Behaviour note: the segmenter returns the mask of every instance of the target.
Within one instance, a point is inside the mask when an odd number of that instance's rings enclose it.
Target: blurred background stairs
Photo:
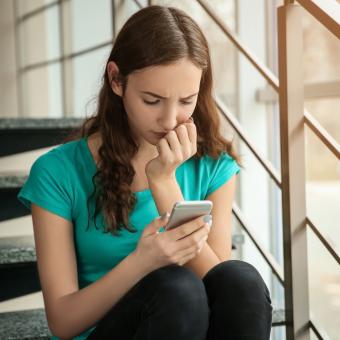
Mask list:
[[[51,336],[46,319],[36,260],[34,238],[31,219],[29,228],[14,230],[0,231],[0,339],[47,339]],[[41,154],[47,151],[43,148],[58,146],[67,134],[82,123],[83,119],[79,118],[41,118],[2,118],[0,122],[0,157],[6,157],[25,152],[42,149]],[[30,215],[30,211],[17,199],[17,194],[27,178],[28,173],[22,172],[8,172],[1,169],[0,176],[0,222],[9,222],[8,225],[13,225],[13,221],[17,221],[21,218]]]

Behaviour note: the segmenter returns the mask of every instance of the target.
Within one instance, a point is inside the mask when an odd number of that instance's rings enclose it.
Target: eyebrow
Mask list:
[[[154,93],[147,91],[141,91],[142,93],[150,95],[160,99],[167,99],[167,97],[164,97]],[[195,93],[193,94],[183,98],[179,98],[182,99],[188,99],[198,94],[199,93]]]

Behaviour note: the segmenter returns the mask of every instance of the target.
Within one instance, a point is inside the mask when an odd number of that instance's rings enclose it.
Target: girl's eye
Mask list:
[[[160,100],[157,100],[153,102],[145,100],[143,100],[146,104],[150,105],[154,105],[160,102],[158,101]],[[191,102],[187,102],[183,101],[182,104],[185,105],[189,105],[193,103]]]
[[[158,100],[157,100],[153,102],[147,101],[148,100],[143,100],[146,104],[150,105],[154,105],[158,103],[160,101]]]

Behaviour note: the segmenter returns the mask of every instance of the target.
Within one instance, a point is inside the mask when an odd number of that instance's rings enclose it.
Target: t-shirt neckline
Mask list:
[[[95,171],[97,171],[97,167],[95,161],[91,152],[88,145],[87,141],[88,137],[86,136],[82,138],[81,139],[81,143],[83,146],[86,156],[88,160],[91,164]],[[144,198],[151,196],[151,191],[149,188],[144,190],[135,192],[134,193],[139,199]]]

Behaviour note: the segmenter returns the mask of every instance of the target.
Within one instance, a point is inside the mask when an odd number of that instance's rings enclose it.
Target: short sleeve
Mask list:
[[[68,181],[67,172],[63,165],[63,162],[57,156],[50,152],[39,157],[33,164],[27,179],[17,196],[18,200],[24,204],[27,208],[31,210],[31,202],[72,222],[72,201],[70,193],[71,191],[70,183]]]
[[[223,152],[217,160],[215,160],[209,156],[208,156],[206,160],[207,170],[208,171],[207,176],[208,184],[206,196],[210,195],[210,194],[216,190],[230,179],[234,175],[240,173],[240,167],[236,161],[229,155],[227,153]]]

